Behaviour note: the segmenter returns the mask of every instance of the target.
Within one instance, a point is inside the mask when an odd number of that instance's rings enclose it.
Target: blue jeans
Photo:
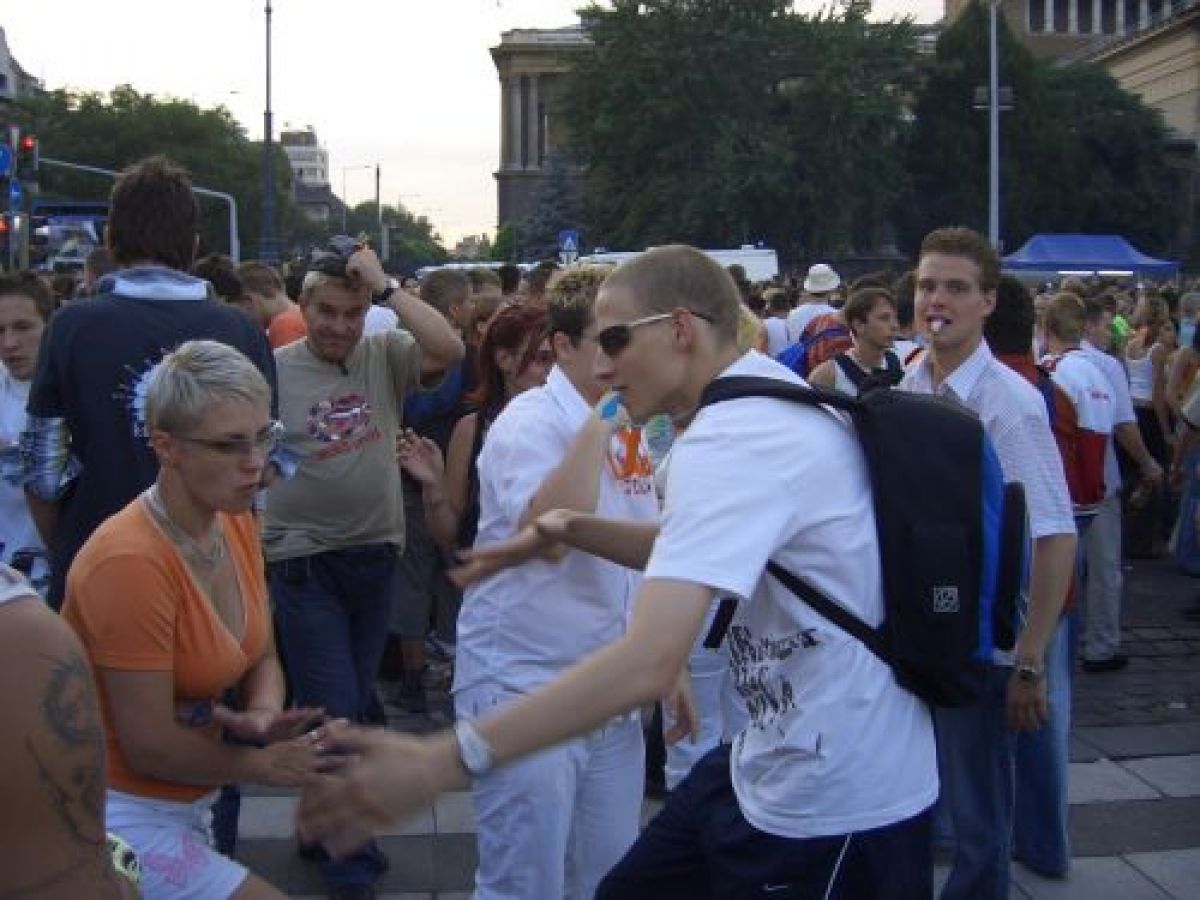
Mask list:
[[[1050,877],[1063,877],[1069,869],[1068,805],[1067,790],[1071,694],[1070,620],[1068,616],[1062,616],[1046,649],[1045,661],[1050,718],[1038,731],[1020,733],[1016,739],[1016,786],[1013,825],[1014,857],[1040,874]]]
[[[374,697],[374,686],[386,640],[391,613],[392,577],[397,557],[394,545],[376,544],[343,549],[274,563],[269,566],[269,581],[283,652],[286,657],[294,701],[299,705],[322,707],[329,716],[363,722]],[[387,866],[378,848],[372,845],[345,859],[322,861],[322,876],[329,885],[373,883]]]
[[[1009,900],[1009,874],[1014,793],[1014,741],[1006,720],[1006,697],[1011,668],[993,665],[983,696],[971,706],[953,709],[935,708],[935,720],[941,800],[951,821],[955,844],[951,872],[941,895],[942,900]]]

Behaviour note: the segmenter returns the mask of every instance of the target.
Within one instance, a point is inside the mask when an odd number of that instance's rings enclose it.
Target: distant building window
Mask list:
[[[0,91],[7,92],[9,87],[9,79],[7,74],[0,72]]]

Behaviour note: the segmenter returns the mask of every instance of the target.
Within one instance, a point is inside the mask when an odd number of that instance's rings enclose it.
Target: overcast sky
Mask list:
[[[273,105],[275,128],[312,126],[329,152],[332,189],[355,203],[374,197],[373,163],[382,164],[382,198],[428,216],[451,247],[462,235],[493,231],[496,215],[495,171],[499,153],[499,83],[487,48],[497,45],[502,31],[524,27],[556,27],[575,23],[578,0],[273,0]],[[16,60],[49,87],[105,90],[125,82],[143,92],[191,99],[203,106],[225,104],[255,140],[262,137],[265,76],[264,0],[206,0],[202,3],[145,0],[0,0],[0,22]],[[907,14],[924,23],[938,20],[943,0],[875,0],[876,19]],[[813,12],[824,4],[803,0],[796,7]]]

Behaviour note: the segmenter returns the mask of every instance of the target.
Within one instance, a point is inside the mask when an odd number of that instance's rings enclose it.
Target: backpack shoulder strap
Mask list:
[[[855,399],[834,390],[817,386],[800,385],[780,379],[758,376],[729,376],[715,379],[704,389],[699,404],[700,409],[715,403],[747,397],[773,398],[813,406],[827,406],[854,413],[861,409],[861,404]]]
[[[860,389],[861,389],[868,375],[850,358],[848,354],[843,352],[838,354],[834,358],[835,362],[850,382]]]
[[[868,649],[882,660],[888,662],[879,632],[814,588],[802,579],[773,561],[768,561],[766,570],[800,599],[829,621],[864,644]]]
[[[903,376],[903,366],[897,354],[892,350],[887,350],[884,355],[885,365],[885,371],[890,375],[898,375]]]

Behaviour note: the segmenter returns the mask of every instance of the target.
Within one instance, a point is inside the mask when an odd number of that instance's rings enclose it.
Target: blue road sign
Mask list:
[[[574,229],[561,231],[558,236],[560,252],[566,254],[578,254],[579,250],[579,232]]]
[[[0,177],[6,177],[11,173],[13,164],[13,154],[11,148],[6,144],[0,144]]]
[[[16,212],[21,211],[23,204],[23,191],[20,181],[13,178],[10,182],[10,204],[9,202],[10,211]]]

